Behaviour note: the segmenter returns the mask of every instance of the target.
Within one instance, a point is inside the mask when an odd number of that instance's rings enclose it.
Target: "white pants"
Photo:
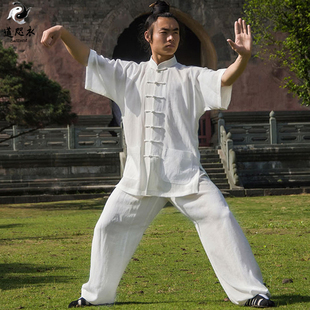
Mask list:
[[[233,216],[223,196],[216,186],[206,177],[202,177],[199,186],[199,193],[182,197],[171,198],[155,197],[138,197],[130,195],[118,189],[114,190],[107,202],[94,230],[91,257],[90,277],[88,282],[82,286],[82,297],[92,304],[98,304],[113,303],[115,300],[117,287],[125,269],[136,249],[146,229],[168,200],[194,223],[205,251],[224,290],[231,301],[236,304],[243,305],[249,299],[260,293],[269,295],[268,289],[264,286],[261,273],[247,241],[240,227]]]

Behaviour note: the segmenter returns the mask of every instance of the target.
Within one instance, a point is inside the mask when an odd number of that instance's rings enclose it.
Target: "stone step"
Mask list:
[[[0,203],[3,204],[36,203],[49,202],[65,201],[74,200],[83,200],[99,198],[107,199],[109,196],[101,193],[77,193],[71,194],[51,195],[47,194],[43,195],[38,195],[4,196],[0,197]],[[310,194],[310,186],[305,188],[271,188],[263,189],[265,188],[243,189],[234,190],[228,189],[223,189],[221,190],[224,197],[254,197],[259,196],[282,195],[289,195]]]
[[[203,164],[204,162],[207,163],[211,163],[209,162],[216,163],[220,163],[221,161],[218,154],[212,154],[214,155],[202,156],[201,155],[200,160]]]
[[[54,185],[59,186],[74,186],[78,184],[85,185],[95,185],[99,184],[104,185],[114,185],[118,183],[121,177],[117,176],[111,176],[109,177],[100,177],[78,178],[70,178],[62,179],[63,178],[55,179],[38,179],[35,181],[13,181],[9,182],[0,180],[0,189],[10,187],[14,188],[41,187],[46,187]]]
[[[229,185],[229,184],[226,178],[211,178],[210,176],[211,181],[216,185],[221,184],[225,184]]]
[[[17,179],[12,178],[10,181],[0,180],[0,203],[5,203],[4,200],[9,201],[10,199],[16,201],[21,201],[23,200],[11,197],[29,197],[28,200],[44,201],[45,197],[61,196],[62,198],[76,196],[75,200],[84,197],[101,197],[109,195],[119,181],[121,177],[111,175],[107,177],[103,177],[93,176],[86,172],[85,175],[81,174],[67,178],[52,178],[46,179],[39,176],[33,181]],[[217,152],[214,148],[203,148],[201,151],[201,163],[211,179],[221,191],[227,193],[230,189],[222,163]],[[17,160],[19,162],[18,167],[22,169],[26,167],[40,166],[44,163],[40,161],[35,162],[32,158],[25,158],[24,164],[13,156],[6,158],[5,166],[10,167],[15,165]],[[83,165],[99,164],[102,157],[107,156],[96,154],[87,158]],[[49,164],[51,166],[61,166],[67,163],[69,159],[61,154]],[[71,163],[80,164],[82,158],[78,155],[74,155],[69,158]],[[50,202],[58,199],[56,198],[51,198]],[[23,174],[23,178],[27,178],[27,174]],[[35,198],[40,196],[44,197],[42,198]]]
[[[215,148],[211,147],[207,147],[205,148],[199,148],[199,152],[202,154],[213,154],[217,153],[217,150]]]
[[[229,190],[230,188],[229,184],[227,183],[216,183],[214,182],[215,185],[221,190]]]
[[[102,193],[102,195],[106,195],[110,194],[115,187],[114,185],[85,185],[83,186],[79,185],[74,186],[70,186],[60,187],[56,186],[42,187],[31,187],[25,188],[27,187],[4,188],[0,188],[0,201],[2,204],[2,197],[16,195],[20,196],[25,195],[44,195],[48,194],[59,195],[66,193],[66,194],[87,193]]]
[[[209,173],[225,173],[225,171],[223,167],[224,166],[222,166],[218,168],[209,168],[204,165],[202,165],[205,170]]]
[[[203,148],[204,147],[200,148],[199,149],[200,154],[217,154],[217,150],[215,148],[211,147],[207,147]]]
[[[105,162],[109,162],[113,163],[117,157],[118,160],[119,156],[118,153],[89,153],[85,154],[76,152],[72,153],[68,153],[48,154],[44,153],[34,156],[31,154],[1,154],[1,167],[7,169],[12,168],[17,169],[54,167],[81,166],[92,166],[101,165]]]
[[[75,193],[73,194],[64,194],[56,195],[52,194],[28,195],[24,195],[4,196],[0,197],[0,204],[17,204],[28,203],[35,204],[33,203],[54,202],[60,201],[79,200],[83,200],[100,198],[107,199],[109,195],[103,195],[101,192],[100,194],[96,193],[82,193],[84,194],[79,193]]]
[[[202,166],[206,169],[223,169],[223,164],[219,162],[220,163],[205,163],[201,162]]]
[[[309,179],[305,180],[283,180],[285,179],[278,180],[258,179],[260,180],[256,180],[248,181],[244,188],[289,188],[296,187],[294,188],[303,187],[310,187],[310,181]]]
[[[59,195],[65,193],[89,193],[94,192],[110,193],[111,191],[119,181],[120,177],[115,175],[115,177],[111,176],[111,177],[82,178],[62,179],[44,179],[33,181],[28,181],[20,182],[16,181],[10,182],[0,182],[0,196],[5,196],[16,195],[42,195],[50,194]],[[0,201],[3,199],[0,197]]]
[[[223,179],[225,180],[227,178],[225,173],[214,173],[206,171],[208,175],[211,179]]]
[[[213,148],[200,148],[200,157],[202,166],[205,170],[212,181],[220,190],[229,190],[230,188],[227,177],[217,150]]]
[[[90,185],[88,186],[78,186],[56,187],[49,187],[27,188],[23,187],[19,188],[18,187],[14,188],[0,188],[0,203],[4,203],[3,198],[8,196],[41,195],[54,195],[71,194],[75,194],[80,193],[78,194],[93,193],[99,193],[103,196],[108,195],[112,192],[115,187],[114,185]],[[220,190],[229,190],[230,188],[228,182],[214,182]]]
[[[305,167],[306,168],[299,168],[281,169],[277,169],[267,170],[261,169],[263,170],[249,169],[243,170],[239,169],[240,173],[240,175],[244,174],[247,175],[251,175],[255,176],[262,175],[271,175],[269,176],[276,175],[281,175],[288,176],[297,175],[295,176],[301,175],[310,176],[310,169]]]

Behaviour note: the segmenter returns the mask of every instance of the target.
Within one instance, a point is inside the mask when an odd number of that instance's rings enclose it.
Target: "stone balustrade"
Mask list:
[[[280,123],[278,124],[277,137],[277,141],[279,144],[304,143],[310,143],[310,122],[308,123]]]
[[[235,146],[242,145],[253,145],[288,144],[299,144],[310,143],[310,122],[298,122],[276,121],[275,112],[271,111],[269,115],[269,120],[264,123],[230,123],[226,124],[221,112],[219,115],[218,126],[218,137],[219,145],[221,145],[221,126],[223,126],[227,132],[231,132],[231,138]]]
[[[236,159],[236,155],[234,150],[233,149],[233,141],[231,138],[231,133],[226,133],[226,131],[223,125],[221,125],[220,128],[220,134],[221,148],[222,154],[224,157],[224,166],[226,169],[227,175],[230,182],[237,186],[239,185],[239,179],[237,171]]]
[[[41,151],[45,150],[52,151],[66,151],[71,150],[75,151],[84,150],[99,150],[102,152],[121,152],[123,148],[122,128],[118,127],[99,127],[77,126],[72,125],[64,128],[45,128],[34,131],[0,143],[0,152],[21,151]],[[13,128],[4,130],[0,135],[0,140],[8,138],[12,136],[18,135],[24,131],[30,130],[14,126]]]
[[[265,123],[259,122],[245,123],[243,117],[243,123],[232,122],[226,124],[221,112],[219,115],[218,124],[218,138],[220,150],[224,164],[231,184],[252,187],[258,186],[262,187],[267,186],[279,187],[302,186],[310,185],[310,159],[309,155],[310,141],[310,122],[290,122],[281,120],[277,121],[274,111],[269,113],[269,121]]]
[[[119,154],[123,151],[123,135],[121,127],[108,127],[109,117],[96,117],[81,116],[77,124],[65,127],[50,127],[39,129],[23,135],[19,135],[28,129],[15,126],[12,128],[6,129],[0,133],[0,140],[16,136],[0,144],[0,204],[2,196],[13,195],[19,195],[23,193],[46,193],[82,191],[105,190],[107,185],[111,186],[119,181],[121,171]],[[3,128],[6,124],[1,124]]]

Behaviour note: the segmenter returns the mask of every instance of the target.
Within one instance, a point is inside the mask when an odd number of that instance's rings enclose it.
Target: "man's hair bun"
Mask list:
[[[144,27],[144,31],[149,31],[150,37],[151,39],[153,34],[153,29],[152,25],[156,22],[159,17],[169,18],[173,18],[179,23],[177,19],[170,11],[170,5],[165,1],[158,0],[149,6],[151,7],[153,11],[148,17],[145,22]]]
[[[166,13],[170,11],[170,5],[165,1],[163,1],[159,0],[150,5],[150,6],[153,10],[152,14],[156,15]]]

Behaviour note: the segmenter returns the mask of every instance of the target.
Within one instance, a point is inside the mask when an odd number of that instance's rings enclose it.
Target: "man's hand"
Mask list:
[[[236,52],[242,57],[250,59],[249,58],[251,57],[252,47],[252,41],[251,30],[250,25],[246,25],[246,22],[240,18],[235,23],[234,27],[235,33],[235,42],[234,42],[230,39],[227,40],[232,49]]]
[[[240,18],[235,23],[234,30],[235,28],[235,42],[229,39],[227,40],[233,50],[237,52],[238,56],[234,63],[229,66],[222,76],[221,83],[222,86],[231,86],[240,76],[246,68],[247,64],[251,57],[252,47],[252,39],[250,26],[246,25],[245,21]]]
[[[71,56],[78,61],[81,65],[87,66],[90,50],[88,46],[87,46],[79,40],[69,32],[62,26],[54,26],[44,31],[41,40],[41,42],[44,46],[49,47],[53,46],[58,39],[61,39]]]
[[[48,29],[44,31],[41,40],[41,42],[44,46],[49,47],[53,46],[58,39],[61,38],[61,32],[63,28],[62,26],[55,26],[53,27]]]

